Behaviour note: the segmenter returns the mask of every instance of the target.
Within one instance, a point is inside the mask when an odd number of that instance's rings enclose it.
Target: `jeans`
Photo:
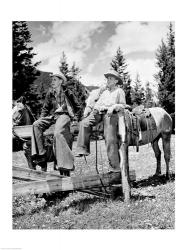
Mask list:
[[[73,170],[74,168],[74,158],[71,150],[72,148],[72,142],[73,142],[71,133],[70,132],[70,117],[65,114],[61,114],[63,115],[59,115],[56,120],[51,116],[48,117],[44,117],[39,119],[33,123],[32,136],[32,155],[42,155],[46,153],[46,150],[44,146],[44,141],[43,132],[53,124],[55,124],[54,135],[54,152],[57,162],[58,169],[64,169]]]
[[[90,153],[90,138],[92,131],[92,127],[96,125],[103,120],[104,120],[104,134],[107,153],[108,158],[110,166],[115,169],[119,169],[120,167],[119,152],[118,153],[119,147],[119,142],[117,134],[118,132],[118,115],[114,114],[110,117],[106,115],[104,116],[94,111],[92,112],[91,112],[89,116],[83,119],[80,123],[79,132],[77,142],[77,151],[80,152],[86,153]]]

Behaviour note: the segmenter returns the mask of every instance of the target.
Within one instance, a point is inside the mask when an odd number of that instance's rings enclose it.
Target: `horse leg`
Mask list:
[[[169,177],[169,165],[171,152],[170,151],[170,147],[171,133],[169,132],[163,132],[162,135],[163,149],[164,153],[164,157],[166,164],[166,178],[168,181]]]
[[[161,151],[159,147],[158,142],[160,138],[160,137],[158,138],[154,141],[151,143],[153,150],[154,151],[157,162],[157,166],[155,175],[157,176],[161,174]]]
[[[31,155],[31,145],[30,141],[23,144],[23,149],[25,157],[26,157],[29,168],[32,169],[36,170],[36,164],[33,163]]]

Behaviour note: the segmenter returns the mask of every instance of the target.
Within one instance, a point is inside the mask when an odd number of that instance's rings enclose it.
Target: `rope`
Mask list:
[[[96,139],[95,137],[96,145],[96,171],[99,177],[101,184],[104,189],[105,193],[108,194],[108,193],[105,186],[104,185],[99,173],[97,161],[97,156],[98,158],[97,151],[97,130],[96,133]]]
[[[102,164],[101,163],[102,168],[102,172],[104,172],[103,165],[103,159],[101,149],[101,144],[99,148],[100,150],[100,156]]]

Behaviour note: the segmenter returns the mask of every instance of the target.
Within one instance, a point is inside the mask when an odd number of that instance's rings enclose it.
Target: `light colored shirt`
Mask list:
[[[98,109],[98,111],[101,106],[106,106],[104,107],[108,108],[116,104],[122,104],[125,108],[126,103],[125,92],[120,88],[116,88],[116,89],[111,91],[107,89],[100,95],[99,99],[95,104],[94,109]]]
[[[93,90],[91,92],[87,100],[86,101],[86,106],[92,109],[95,105],[95,104],[98,100],[101,95],[106,89],[107,88],[106,85],[102,85],[99,89]]]

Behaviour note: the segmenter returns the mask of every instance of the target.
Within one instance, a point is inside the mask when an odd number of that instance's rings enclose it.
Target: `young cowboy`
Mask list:
[[[111,171],[119,171],[120,168],[119,165],[118,140],[117,135],[117,124],[118,118],[117,114],[112,112],[120,108],[125,108],[126,104],[125,94],[123,90],[118,85],[123,84],[121,79],[116,71],[111,71],[103,75],[107,78],[107,83],[106,87],[103,87],[96,93],[95,98],[91,98],[87,103],[84,114],[84,118],[80,124],[79,133],[77,141],[77,150],[76,157],[90,154],[90,138],[92,127],[100,122],[104,118],[107,126],[104,130],[105,139],[108,157],[111,168]],[[104,117],[103,112],[107,113]]]
[[[46,150],[44,146],[43,137],[43,132],[53,124],[55,124],[54,135],[54,142],[55,156],[57,161],[57,165],[59,170],[61,174],[69,176],[71,170],[74,170],[74,158],[71,150],[72,144],[72,136],[70,132],[70,122],[72,117],[74,117],[74,113],[69,101],[66,96],[64,92],[63,87],[67,84],[66,77],[62,74],[54,74],[52,77],[51,87],[47,93],[42,110],[41,116],[38,120],[33,123],[32,136],[32,155],[35,159],[34,163],[42,165],[44,170],[47,168],[47,159]]]

